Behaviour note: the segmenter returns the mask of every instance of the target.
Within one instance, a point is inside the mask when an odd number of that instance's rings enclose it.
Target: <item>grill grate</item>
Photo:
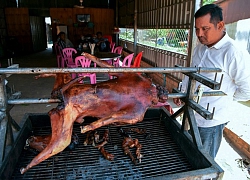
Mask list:
[[[91,145],[84,146],[83,143],[87,134],[81,134],[79,124],[74,124],[74,132],[76,132],[80,140],[80,143],[75,151],[64,151],[48,159],[36,166],[32,168],[22,175],[20,173],[20,168],[25,166],[33,159],[35,155],[29,151],[23,150],[12,176],[12,179],[26,179],[24,180],[33,179],[65,179],[69,180],[74,179],[140,179],[149,178],[190,171],[193,169],[186,158],[182,153],[177,144],[172,140],[170,135],[158,119],[144,119],[144,121],[136,124],[136,125],[123,126],[124,128],[133,127],[144,128],[151,133],[151,139],[146,140],[143,135],[132,133],[132,138],[137,138],[142,145],[141,153],[143,155],[141,164],[134,165],[127,155],[124,154],[121,146],[123,138],[119,134],[117,131],[117,127],[113,126],[100,127],[98,130],[102,138],[104,130],[108,127],[110,135],[109,133],[110,142],[104,146],[107,151],[115,155],[115,160],[111,162],[103,158],[99,150]],[[51,128],[47,126],[48,127],[33,128],[34,135],[43,135],[51,133]],[[135,157],[135,148],[131,149],[131,151]]]

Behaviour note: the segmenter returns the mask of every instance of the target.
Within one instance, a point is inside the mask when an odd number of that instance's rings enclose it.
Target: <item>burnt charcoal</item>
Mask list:
[[[145,133],[144,136],[144,138],[148,140],[149,138],[150,140],[152,136],[151,133]]]
[[[131,139],[131,136],[128,132],[124,131],[121,127],[119,128],[118,129],[118,133],[123,137],[130,137]]]

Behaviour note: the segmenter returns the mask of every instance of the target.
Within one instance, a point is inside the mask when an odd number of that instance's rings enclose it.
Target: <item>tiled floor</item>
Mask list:
[[[34,75],[13,75],[8,78],[9,83],[7,84],[11,87],[14,86],[17,91],[21,91],[22,95],[22,98],[49,98],[51,90],[53,86],[54,80],[53,78],[49,78],[34,80]],[[236,160],[242,158],[228,143],[225,139],[223,139],[221,147],[215,161],[225,170],[223,180],[232,180],[236,179],[241,180],[246,180],[250,178],[250,176],[245,169],[243,170],[239,168]],[[250,139],[249,128],[250,124],[249,120],[250,114],[250,102],[244,103],[239,103],[235,102],[232,106],[232,110],[228,112],[232,113],[232,119],[227,127],[237,134],[241,136],[244,140],[250,143]],[[21,67],[57,67],[56,56],[52,54],[52,50],[50,48],[43,52],[36,53],[28,56],[24,56],[17,58],[13,58],[13,63],[17,63]],[[47,113],[53,107],[57,104],[26,104],[24,105],[15,105],[11,112],[12,117],[18,122],[23,118],[24,113]],[[2,67],[7,67],[7,59],[1,61]],[[103,75],[97,77],[97,80],[102,80]],[[173,106],[175,110],[177,109],[170,100],[170,102]]]

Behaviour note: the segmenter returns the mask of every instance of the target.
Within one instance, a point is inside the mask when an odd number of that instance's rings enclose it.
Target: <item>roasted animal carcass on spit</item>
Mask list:
[[[96,117],[99,119],[81,128],[81,133],[85,133],[89,131],[94,130],[100,127],[110,125],[108,124],[117,125],[134,124],[143,120],[144,115],[148,108],[160,102],[166,102],[168,93],[166,89],[158,91],[159,86],[155,86],[151,81],[152,80],[137,73],[126,73],[109,73],[117,78],[95,84],[83,84],[79,82],[83,77],[72,79],[70,74],[65,73],[51,74],[42,74],[37,76],[36,78],[45,77],[55,77],[55,83],[51,94],[51,98],[56,98],[61,100],[57,107],[49,111],[52,130],[51,140],[45,149],[34,158],[25,168],[21,168],[20,170],[22,174],[32,167],[40,163],[50,157],[62,151],[70,144],[72,131],[74,122],[83,123],[84,117],[89,116]],[[94,56],[86,53],[83,55],[94,62],[101,67],[114,67],[100,60]]]

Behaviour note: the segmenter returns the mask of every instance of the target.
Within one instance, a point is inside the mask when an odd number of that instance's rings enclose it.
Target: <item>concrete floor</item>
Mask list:
[[[54,80],[53,78],[44,78],[37,80],[34,79],[34,75],[11,75],[8,79],[8,86],[14,87],[16,91],[21,91],[22,95],[21,98],[49,98],[53,86]],[[250,179],[250,176],[245,168],[240,168],[238,162],[237,164],[237,159],[241,159],[245,157],[240,155],[242,154],[237,153],[227,140],[223,138],[222,144],[218,154],[216,158],[216,161],[221,167],[225,171],[224,175],[223,180],[232,180],[236,179],[241,180],[245,180]],[[249,102],[243,104],[235,102],[232,106],[233,110],[231,111],[232,115],[232,119],[227,127],[239,135],[246,141],[250,144],[250,139],[249,128],[250,124],[249,119],[250,115]],[[20,67],[57,67],[57,64],[55,55],[50,48],[45,51],[37,53],[27,56],[18,57],[13,59],[13,64],[19,64]],[[11,111],[11,115],[15,121],[19,123],[22,119],[25,113],[46,113],[58,104],[26,104],[24,105],[15,105]],[[3,59],[1,63],[3,68],[7,66],[7,59]],[[179,109],[173,105],[174,110]],[[173,104],[171,100],[170,99],[170,103]]]
[[[217,156],[215,160],[222,168],[225,172],[225,174],[223,179],[228,180],[236,180],[234,179],[243,180],[249,180],[250,178],[250,168],[248,174],[247,168],[241,168],[239,167],[240,163],[237,161],[247,157],[242,154],[236,150],[231,143],[230,140],[223,138],[222,144],[220,148]],[[232,118],[226,127],[236,134],[246,142],[250,145],[250,132],[249,134],[250,126],[250,119],[249,121],[250,113],[250,107],[237,102],[233,102],[228,112],[230,113]],[[249,105],[249,102],[245,104]]]
[[[247,168],[246,168],[240,164],[241,160],[247,158],[246,156],[239,151],[234,146],[230,141],[230,140],[225,137],[222,140],[221,146],[215,159],[216,163],[224,170],[224,173],[223,180],[248,180],[250,179],[250,175],[248,172]],[[232,104],[232,110],[229,110],[229,114],[230,112],[232,118],[226,127],[232,131],[240,137],[249,144],[250,142],[250,135],[249,131],[250,123],[249,119],[250,115],[250,107],[246,105],[250,102],[245,102],[244,105],[241,103],[235,102],[233,103]],[[169,102],[172,106],[175,112],[181,107],[177,107],[171,100]],[[181,122],[177,117],[177,119],[181,124]]]

